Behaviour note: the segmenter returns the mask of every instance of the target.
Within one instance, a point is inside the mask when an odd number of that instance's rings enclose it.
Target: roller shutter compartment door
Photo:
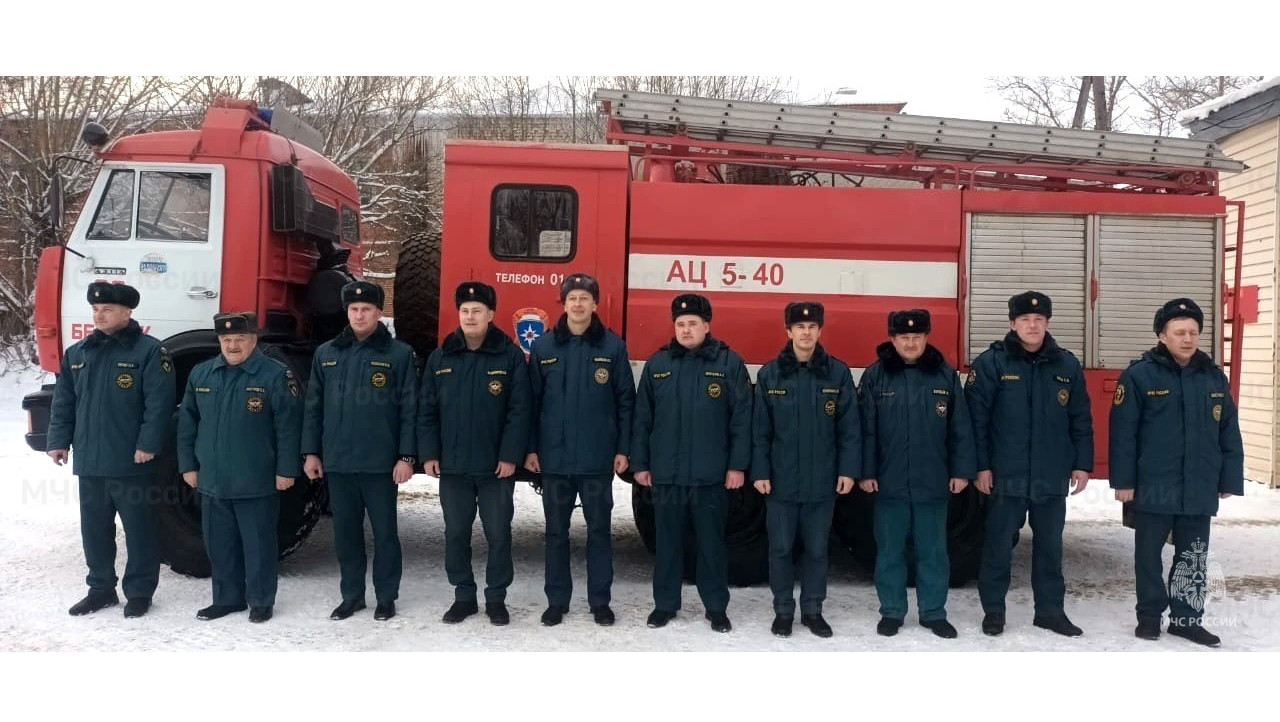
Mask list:
[[[1031,289],[1047,294],[1054,302],[1049,331],[1060,345],[1083,359],[1086,324],[1086,271],[1087,223],[1084,215],[1016,214],[972,214],[970,219],[967,306],[969,363],[994,342],[1003,338],[1009,331],[1008,298]]]
[[[1153,317],[1160,305],[1171,299],[1184,296],[1194,299],[1205,314],[1204,329],[1200,338],[1200,349],[1216,359],[1216,330],[1218,307],[1216,280],[1221,259],[1218,219],[1212,217],[1100,215],[1098,219],[1098,274],[1099,294],[1096,306],[1097,340],[1097,367],[1122,370],[1157,343],[1153,330]]]

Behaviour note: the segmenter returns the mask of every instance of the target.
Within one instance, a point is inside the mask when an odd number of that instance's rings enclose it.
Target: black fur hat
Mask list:
[[[367,281],[359,280],[345,284],[341,291],[342,302],[345,307],[352,303],[359,302],[371,303],[382,310],[384,302],[384,291],[378,284]]]
[[[1203,331],[1204,314],[1196,302],[1189,298],[1174,298],[1164,304],[1155,314],[1153,327],[1156,334],[1160,334],[1168,322],[1177,318],[1185,317],[1194,319],[1197,323],[1199,330]]]
[[[599,284],[596,279],[587,274],[579,273],[575,273],[567,276],[562,282],[560,288],[559,302],[563,304],[568,294],[574,290],[583,290],[589,292],[597,304],[599,301]]]
[[[681,315],[697,315],[709,323],[712,318],[712,309],[710,301],[706,297],[696,294],[682,294],[675,297],[672,302],[671,309],[673,321]]]
[[[822,303],[810,301],[795,301],[787,304],[784,310],[784,323],[787,328],[796,323],[805,322],[815,322],[819,327],[823,327],[825,310]]]
[[[891,311],[888,316],[888,332],[890,336],[909,333],[920,333],[927,334],[931,332],[931,315],[929,311],[924,309]]]
[[[1019,316],[1032,313],[1041,314],[1047,319],[1052,316],[1052,302],[1049,296],[1036,291],[1028,291],[1013,296],[1008,300],[1009,319],[1013,320]]]
[[[134,287],[127,285],[98,281],[89,284],[86,297],[89,304],[116,304],[135,309],[140,301],[140,294]]]
[[[216,314],[213,318],[214,322],[214,329],[217,335],[236,334],[258,334],[258,329],[256,321],[256,314],[251,312],[229,312]]]
[[[485,304],[491,311],[496,309],[496,291],[492,286],[478,281],[467,281],[458,285],[455,291],[455,307],[460,307],[463,303],[475,301]]]

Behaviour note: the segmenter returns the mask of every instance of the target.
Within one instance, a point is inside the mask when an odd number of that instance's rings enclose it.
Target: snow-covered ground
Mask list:
[[[389,622],[373,622],[371,609],[343,622],[330,622],[327,614],[340,600],[330,521],[324,518],[299,551],[282,563],[276,615],[268,624],[250,625],[243,614],[211,622],[196,621],[194,611],[210,602],[209,580],[182,577],[164,567],[152,612],[140,620],[123,620],[119,607],[74,619],[65,610],[83,594],[85,570],[80,542],[75,477],[26,447],[20,397],[40,384],[37,372],[0,375],[0,604],[0,650],[88,650],[535,651],[1140,651],[1197,652],[1201,649],[1167,635],[1154,644],[1133,637],[1132,532],[1120,526],[1119,510],[1104,482],[1094,481],[1085,493],[1070,500],[1065,542],[1068,615],[1085,630],[1085,637],[1067,640],[1031,626],[1032,607],[1029,580],[1030,529],[1016,549],[1008,628],[1001,638],[984,637],[979,630],[981,613],[974,583],[952,591],[947,610],[961,637],[943,641],[916,624],[914,598],[908,624],[896,638],[876,636],[877,602],[870,578],[842,552],[833,553],[826,616],[837,632],[833,639],[818,640],[797,624],[795,636],[784,640],[770,635],[771,596],[766,586],[733,590],[729,613],[735,628],[729,635],[711,632],[693,586],[684,587],[684,611],[667,629],[649,630],[643,622],[651,608],[650,561],[631,519],[630,488],[617,481],[613,527],[616,573],[613,595],[618,625],[602,629],[591,622],[585,603],[584,526],[576,515],[573,530],[575,588],[573,608],[563,625],[549,630],[538,623],[544,606],[542,516],[539,497],[526,485],[518,486],[514,527],[515,580],[508,594],[512,625],[493,628],[482,614],[452,627],[439,620],[453,597],[442,567],[443,533],[435,480],[418,475],[400,494],[400,526],[405,561],[398,616]],[[1280,537],[1280,493],[1249,482],[1244,498],[1227,501],[1213,526],[1212,557],[1225,575],[1226,597],[1212,601],[1208,613],[1227,650],[1280,650],[1280,565],[1275,550]],[[484,540],[477,522],[473,565],[483,586]],[[120,536],[118,569],[123,570],[124,544]]]

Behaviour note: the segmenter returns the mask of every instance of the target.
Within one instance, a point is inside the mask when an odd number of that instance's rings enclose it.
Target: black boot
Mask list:
[[[214,604],[202,609],[197,612],[197,619],[204,621],[208,621],[220,618],[231,614],[247,610],[247,604],[231,605],[220,605]]]
[[[128,599],[123,611],[124,618],[136,618],[145,615],[149,610],[151,606],[151,598],[147,597],[135,597],[137,598]]]
[[[944,619],[939,619],[926,622],[922,621],[921,625],[931,630],[937,636],[946,639],[956,638],[958,633],[954,626]]]
[[[112,590],[90,590],[86,596],[69,609],[69,614],[73,616],[80,616],[89,614],[111,606],[117,605],[120,601],[116,592],[113,588]]]
[[[595,623],[601,626],[610,626],[614,624],[616,620],[614,613],[608,605],[602,605],[591,610]]]
[[[345,600],[331,612],[330,620],[344,620],[350,617],[357,612],[366,609],[366,602],[362,599],[357,600]]]
[[[1049,630],[1061,635],[1069,637],[1075,637],[1082,636],[1083,632],[1080,628],[1076,626],[1064,615],[1046,618],[1036,617],[1033,621],[1034,626]]]
[[[1001,612],[992,612],[985,615],[982,622],[982,629],[983,633],[989,636],[997,636],[1003,633],[1005,625],[1005,613]]]
[[[1143,620],[1138,623],[1135,629],[1135,636],[1141,639],[1148,640],[1157,640],[1161,634],[1161,630],[1159,621]]]
[[[461,622],[470,616],[478,613],[478,605],[476,601],[459,601],[454,602],[444,615],[442,621],[449,624],[456,624]]]
[[[1198,624],[1178,625],[1171,623],[1167,630],[1170,635],[1184,638],[1194,643],[1209,647],[1216,647],[1220,646],[1221,640],[1217,635],[1211,633],[1203,627]]]
[[[670,621],[676,617],[675,613],[656,609],[647,617],[647,626],[651,628],[660,628],[666,626]]]
[[[485,612],[494,626],[504,626],[510,623],[510,616],[508,610],[503,602],[494,602],[490,603],[486,603]]]
[[[267,621],[273,617],[273,606],[262,606],[260,607],[254,607],[250,609],[249,617],[249,621],[253,623],[261,623]]]
[[[544,612],[541,617],[541,621],[542,625],[550,627],[559,625],[563,620],[564,615],[567,610],[561,607],[554,605],[550,605]]]
[[[878,622],[876,629],[878,634],[888,637],[895,636],[903,625],[903,620],[885,617]]]
[[[724,633],[731,631],[732,627],[731,623],[725,612],[708,612],[704,615],[710,623],[712,630],[717,632]]]
[[[396,615],[395,603],[391,600],[386,602],[379,602],[376,606],[374,617],[375,621],[384,621],[388,620]]]
[[[824,619],[820,613],[815,615],[802,615],[801,620],[802,625],[810,629],[813,634],[821,638],[828,638],[833,636],[833,631],[829,624]]]
[[[781,637],[790,637],[792,633],[794,617],[788,616],[783,616],[779,615],[775,617],[771,626],[771,633],[776,636]]]

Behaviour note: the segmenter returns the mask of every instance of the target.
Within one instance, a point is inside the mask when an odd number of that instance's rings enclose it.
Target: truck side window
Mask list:
[[[92,240],[128,240],[132,234],[133,201],[134,193],[134,171],[117,169],[112,171],[86,237]]]
[[[140,180],[137,236],[141,239],[208,242],[210,213],[211,175],[206,173],[143,171]]]
[[[504,185],[496,188],[492,196],[490,246],[494,258],[563,261],[573,257],[576,245],[577,197],[574,189],[563,186],[522,186]]]
[[[359,216],[357,211],[353,208],[344,205],[341,208],[340,220],[341,240],[355,245],[359,245]]]

